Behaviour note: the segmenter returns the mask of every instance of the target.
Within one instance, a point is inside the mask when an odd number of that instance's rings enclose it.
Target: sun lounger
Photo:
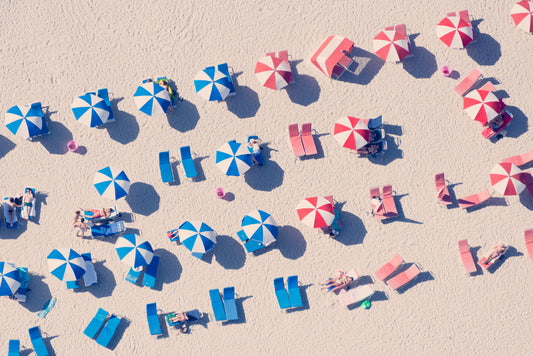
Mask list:
[[[5,197],[3,202],[4,212],[4,217],[7,229],[17,229],[18,227],[18,220],[17,216],[16,207],[13,207],[14,212],[13,213],[12,219],[10,219],[9,212],[9,207],[8,200],[9,202],[9,197]]]
[[[20,340],[16,339],[13,339],[9,340],[9,347],[8,356],[19,356],[20,354]]]
[[[491,92],[495,90],[495,88],[493,84],[489,81],[490,82],[487,82],[481,87],[477,90],[483,91],[487,91]]]
[[[509,247],[510,246],[505,246],[503,253],[496,258],[491,260],[489,263],[486,263],[487,258],[486,257],[486,256],[481,257],[478,261],[478,265],[480,265],[483,269],[488,270],[494,263],[502,258],[502,257],[507,251]]]
[[[388,185],[383,187],[383,202],[385,210],[385,214],[386,218],[393,218],[398,216],[397,208],[392,193],[392,185]]]
[[[85,254],[81,254],[86,264],[86,271],[84,275],[83,276],[85,286],[89,286],[97,284],[97,277],[93,262],[92,261],[91,253],[83,253]]]
[[[385,209],[382,199],[379,204],[374,202],[376,201],[372,198],[377,198],[381,199],[381,195],[379,187],[375,187],[375,188],[370,189],[370,193],[372,212],[373,216],[378,220],[382,220],[387,218],[385,214]]]
[[[98,209],[96,210],[99,210],[99,215],[95,214],[92,210],[86,210],[82,211],[84,219],[86,220],[95,223],[104,221],[108,220],[112,220],[118,217],[120,217],[121,214],[116,205],[111,208],[111,212],[109,216],[105,219],[103,210]]]
[[[336,290],[342,289],[352,283],[356,282],[359,277],[360,277],[359,273],[354,269],[352,269],[345,274],[353,279],[351,282],[342,284],[341,285],[329,287],[327,290],[329,292],[338,291]]]
[[[124,232],[126,229],[123,221],[118,221],[116,222],[99,225],[92,226],[90,227],[92,236],[95,237],[110,237],[110,236]]]
[[[452,204],[452,203],[448,188],[445,181],[444,174],[445,173],[440,173],[435,175],[435,182],[437,194],[437,197],[439,201],[442,205],[447,205]]]
[[[111,315],[111,316],[104,327],[101,331],[96,340],[97,343],[102,346],[107,347],[108,347],[109,343],[114,335],[120,323],[121,319],[115,315]]]
[[[476,68],[474,68],[469,74],[469,75],[462,80],[454,89],[459,95],[464,96],[465,93],[470,90],[473,86],[482,76],[481,72]]]
[[[352,288],[348,290],[344,289],[340,290],[338,296],[340,303],[347,307],[354,304],[370,299],[375,292],[374,287],[370,284],[366,284]]]
[[[30,203],[31,205],[29,211],[29,216],[26,212],[25,206],[24,205],[21,209],[21,217],[25,219],[32,219],[35,215],[35,196],[36,192],[35,188],[29,187],[25,187],[24,190],[24,194],[28,188],[29,189],[31,190],[33,194],[33,198],[31,202]]]
[[[463,239],[458,242],[458,245],[461,259],[466,272],[469,273],[474,273],[478,270],[477,269],[470,251],[470,248],[468,244],[467,239]]]
[[[513,114],[506,110],[499,115],[501,115],[503,119],[503,123],[500,125],[496,131],[494,131],[490,125],[483,130],[482,133],[483,137],[488,139],[497,134],[498,134],[502,137],[506,135],[507,131],[506,127],[510,123],[513,118]]]
[[[256,251],[265,247],[265,245],[253,240],[249,240],[245,242],[244,241],[244,246],[247,252],[250,253]]]
[[[212,307],[216,322],[217,321],[222,321],[227,320],[225,309],[218,289],[213,289],[209,291],[209,293]]]
[[[383,125],[382,116],[383,115],[378,116],[378,117],[371,119],[368,120],[368,128],[371,129],[375,129],[379,128]]]
[[[66,288],[69,289],[75,289],[79,288],[79,284],[77,280],[75,281],[67,281],[66,284]]]
[[[404,261],[402,257],[398,254],[397,254],[392,257],[392,259],[376,271],[374,274],[379,280],[383,281],[389,277],[394,271],[396,271],[399,266],[403,264]]]
[[[238,319],[238,315],[236,303],[235,298],[235,292],[234,287],[226,287],[223,291],[223,300],[226,317],[228,321],[236,320]]]
[[[301,137],[305,152],[306,155],[313,155],[317,154],[317,151],[313,136],[312,137],[311,127],[311,123],[305,123],[303,124],[302,125],[302,133]]]
[[[19,302],[25,302],[26,300],[27,288],[29,280],[28,268],[26,267],[16,267],[19,272],[19,279],[21,280],[21,284],[18,289],[13,296],[13,299],[17,300]]]
[[[472,29],[473,39],[471,43],[474,42],[476,42],[477,39],[476,38],[475,32],[471,23],[469,14],[468,10],[463,10],[458,12],[458,16],[469,25]]]
[[[293,124],[289,125],[289,133],[290,141],[293,151],[293,152],[296,157],[300,157],[305,155],[304,146],[303,146],[301,137],[299,133],[298,124]]]
[[[49,354],[41,334],[40,330],[38,326],[28,329],[32,345],[37,356],[48,356]]]
[[[162,335],[162,332],[158,314],[157,313],[157,308],[156,303],[148,303],[150,304],[146,304],[146,308],[147,318],[149,329],[151,335]]]
[[[294,308],[302,307],[303,305],[301,294],[298,282],[298,276],[294,275],[296,276],[289,276],[287,279],[287,288],[291,307]]]
[[[458,199],[458,203],[460,207],[460,208],[465,209],[473,207],[482,203],[486,201],[491,197],[490,193],[488,189],[485,189],[479,193],[463,198]]]
[[[413,263],[413,265],[403,272],[400,273],[390,279],[386,282],[392,290],[396,290],[411,281],[421,273],[421,272],[417,265]]]
[[[154,288],[156,282],[158,270],[159,262],[160,259],[159,256],[154,255],[150,264],[146,267],[142,282],[143,286],[148,286],[146,287]]]
[[[132,268],[131,267],[125,279],[127,281],[133,284],[137,284],[138,281],[143,270],[141,267],[138,271]]]
[[[197,176],[198,174],[194,165],[194,163],[191,155],[190,146],[182,146],[184,147],[180,147],[180,151],[182,164],[187,178],[192,178]]]
[[[228,96],[232,96],[236,94],[232,78],[229,72],[229,67],[227,63],[221,63],[223,64],[219,64],[217,67],[219,71],[226,75],[229,80],[230,84],[230,91],[228,95]]]
[[[288,51],[287,50],[283,50],[278,52],[278,58],[282,59],[287,65],[289,68],[290,70],[291,68],[289,61]],[[292,74],[292,69],[290,75],[290,76],[288,79],[288,83],[290,84],[294,83],[294,78]]]
[[[291,307],[289,296],[286,289],[285,288],[283,277],[279,277],[279,278],[274,279],[274,282],[275,292],[279,306],[282,309],[286,309]]]
[[[398,37],[399,35],[399,38],[402,38],[407,40],[408,48],[408,52],[409,54],[404,57],[404,59],[407,58],[414,56],[413,55],[411,43],[409,38],[407,35],[406,25],[404,24],[400,24],[395,26],[395,30]]]
[[[108,315],[108,312],[101,308],[99,308],[96,314],[85,329],[84,334],[90,338],[95,338],[98,332],[102,327],[103,326]]]
[[[518,166],[524,165],[533,161],[533,151],[529,151],[525,153],[524,154],[510,157],[503,159],[502,162],[509,162],[514,164]]]
[[[159,165],[162,182],[167,183],[173,182],[174,178],[170,163],[170,160],[169,151],[164,151],[159,153]]]
[[[525,242],[527,251],[531,261],[533,262],[533,229],[531,229],[525,231]]]

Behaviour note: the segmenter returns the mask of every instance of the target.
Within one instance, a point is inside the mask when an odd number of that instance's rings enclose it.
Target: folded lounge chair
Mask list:
[[[396,290],[411,281],[421,273],[421,272],[417,265],[413,263],[413,265],[403,272],[400,273],[390,279],[386,282],[392,290]]]
[[[478,270],[474,262],[472,255],[470,251],[470,248],[466,239],[465,239],[458,241],[458,245],[461,259],[466,272],[469,273],[474,273]]]
[[[41,334],[40,330],[38,326],[28,329],[32,345],[37,356],[48,356],[49,354]]]
[[[235,298],[235,292],[234,287],[226,287],[223,291],[223,299],[224,307],[226,315],[226,319],[229,321],[236,320],[238,319],[238,315],[236,303]]]
[[[89,286],[97,284],[97,277],[93,262],[92,261],[91,253],[83,253],[85,254],[81,254],[85,262],[86,266],[86,271],[83,276],[85,286]]]
[[[403,264],[403,259],[399,254],[395,254],[392,259],[376,271],[374,274],[379,280],[383,281],[389,277],[394,271],[396,271],[399,266]]]
[[[444,174],[445,173],[440,173],[435,175],[435,182],[437,194],[437,197],[439,201],[442,205],[447,205],[452,204],[452,203],[448,188],[445,181]]]
[[[374,288],[371,284],[367,284],[351,288],[348,290],[344,289],[340,290],[338,296],[340,303],[347,307],[356,303],[362,302],[362,301],[370,299],[375,292]]]
[[[8,356],[19,356],[20,354],[20,340],[16,339],[13,339],[9,340],[9,347]]]
[[[313,155],[317,154],[317,151],[313,136],[312,137],[311,127],[311,123],[305,123],[303,124],[302,125],[302,132],[301,137],[305,152],[306,155]]]
[[[482,76],[481,72],[476,68],[474,68],[469,74],[469,75],[462,80],[454,89],[459,95],[464,96],[464,94],[470,90],[474,85]]]
[[[91,235],[94,237],[110,237],[110,236],[124,232],[126,229],[123,221],[118,221],[116,222],[99,225],[92,226],[90,227],[91,231]]]
[[[209,292],[211,303],[216,322],[217,321],[223,321],[227,320],[225,309],[218,289],[213,289],[209,291]]]
[[[111,315],[109,319],[104,327],[101,331],[96,340],[97,343],[102,346],[107,347],[108,347],[109,343],[114,335],[120,323],[121,319],[115,315]]]
[[[167,183],[173,182],[174,178],[172,170],[170,163],[170,160],[169,151],[164,151],[159,153],[159,165],[162,182]]]
[[[16,207],[13,207],[13,216],[10,220],[9,211],[10,208],[8,202],[9,201],[9,197],[5,197],[3,202],[4,212],[4,216],[6,227],[9,229],[17,229],[18,227],[18,220],[17,216]]]
[[[491,196],[491,195],[488,189],[486,189],[478,193],[473,195],[458,199],[458,203],[460,207],[460,208],[465,209],[473,207],[482,203],[488,200]]]
[[[282,309],[286,309],[291,307],[289,296],[286,289],[285,288],[285,284],[282,276],[278,278],[274,279],[274,285],[276,297],[280,308]]]
[[[162,335],[162,332],[160,323],[159,318],[157,312],[157,308],[156,303],[150,303],[146,305],[146,308],[147,318],[150,334],[153,335]]]
[[[36,192],[35,188],[27,187],[25,187],[24,190],[25,193],[27,189],[30,189],[31,190],[33,194],[33,198],[31,202],[30,203],[29,216],[26,212],[25,206],[24,205],[21,209],[21,217],[25,219],[32,219],[35,215],[35,196]]]
[[[299,133],[298,124],[293,124],[289,125],[289,134],[291,146],[293,150],[293,152],[296,157],[300,157],[305,155],[304,146],[303,146],[301,137]]]
[[[290,304],[292,308],[302,307],[303,305],[301,294],[298,282],[298,276],[296,275],[294,276],[289,276],[287,279],[287,287],[289,296]]]
[[[146,286],[154,289],[156,281],[160,257],[159,259],[159,256],[154,255],[150,264],[146,267],[142,282],[143,286]]]
[[[84,334],[90,338],[95,338],[98,332],[102,327],[103,326],[108,315],[108,312],[101,308],[99,308],[96,314],[85,329]]]
[[[533,161],[533,151],[529,151],[525,153],[524,154],[510,157],[503,159],[502,162],[509,162],[514,164],[518,166],[524,165]]]
[[[182,146],[181,148],[180,146],[181,161],[187,178],[192,178],[197,176],[198,174],[194,165],[194,163],[191,155],[190,146]]]
[[[525,231],[525,243],[527,251],[531,261],[533,262],[533,229],[531,229]]]

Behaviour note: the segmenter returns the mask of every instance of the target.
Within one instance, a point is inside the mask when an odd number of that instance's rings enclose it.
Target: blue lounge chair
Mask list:
[[[230,91],[228,95],[229,96],[235,95],[235,90],[231,75],[230,75],[229,71],[229,67],[227,63],[221,63],[223,64],[219,64],[217,67],[219,71],[226,75],[226,76],[229,80],[230,84]]]
[[[238,318],[237,305],[236,307],[235,294],[234,287],[226,287],[223,291],[224,309],[225,307],[226,316],[228,321],[235,320],[239,319]]]
[[[157,308],[156,303],[150,303],[146,305],[147,319],[150,332],[151,335],[160,335],[163,333],[162,332],[159,319],[157,312]]]
[[[124,232],[126,229],[123,221],[118,221],[116,222],[99,225],[91,226],[91,233],[93,237],[107,237]]]
[[[16,267],[19,272],[19,279],[21,280],[21,284],[16,292],[14,296],[14,299],[20,302],[25,302],[26,300],[27,288],[29,281],[28,267]]]
[[[190,146],[182,146],[184,147],[180,147],[181,159],[184,170],[187,178],[192,178],[197,176],[198,174],[194,165],[194,163],[192,159],[190,148]]]
[[[12,221],[9,217],[9,207],[8,200],[9,202],[9,197],[5,197],[3,202],[4,212],[4,217],[7,229],[17,229],[18,227],[18,220],[17,216],[16,207],[11,208],[14,209]]]
[[[291,307],[291,305],[287,291],[285,288],[283,277],[279,277],[279,278],[274,279],[274,283],[275,291],[278,302],[279,305],[281,309],[286,309]]]
[[[249,239],[243,230],[239,230],[237,233],[237,235],[242,242],[245,242],[249,240]]]
[[[84,260],[86,264],[86,271],[83,276],[84,284],[85,286],[89,286],[97,284],[97,277],[93,262],[92,263],[92,258],[91,253],[83,253],[85,254],[81,254],[81,255]]]
[[[120,323],[121,319],[115,315],[111,315],[111,316],[104,327],[101,331],[96,340],[97,343],[102,346],[106,347],[108,346],[110,341],[114,335]]]
[[[33,110],[33,114],[42,118],[42,127],[40,131],[35,135],[33,137],[49,134],[50,134],[50,130],[49,129],[45,117],[44,119],[44,114],[42,108],[41,102],[37,102],[30,105]]]
[[[79,284],[78,281],[67,281],[66,284],[67,289],[75,289],[79,288]]]
[[[41,334],[40,330],[38,326],[28,329],[32,345],[37,356],[48,356],[49,354]]]
[[[382,115],[372,119],[369,119],[368,126],[369,129],[376,129],[382,126],[383,125],[382,120]]]
[[[249,240],[245,242],[244,241],[244,246],[247,252],[250,253],[256,251],[265,247],[265,245],[253,240]]]
[[[162,181],[165,183],[169,183],[174,181],[174,178],[170,163],[169,151],[164,151],[159,153],[159,165]]]
[[[215,320],[218,321],[222,321],[227,320],[223,302],[222,301],[219,290],[217,289],[213,289],[209,291],[209,292],[212,308],[215,316]]]
[[[290,301],[290,305],[294,308],[303,306],[303,304],[299,287],[298,282],[298,278],[295,274],[295,276],[289,276],[287,280],[287,284],[289,297]]]
[[[106,88],[102,88],[104,89],[99,89],[97,93],[97,96],[103,99],[106,104],[108,108],[109,114],[108,122],[113,122],[115,121],[111,106],[111,104],[109,98],[108,89]]]
[[[125,279],[127,281],[133,284],[137,284],[138,281],[142,272],[142,269],[139,269],[139,271],[136,271],[132,268],[131,267]]]
[[[90,338],[95,338],[98,332],[102,327],[103,326],[108,315],[108,312],[101,308],[99,308],[96,314],[85,329],[84,334]]]
[[[146,287],[154,288],[155,286],[157,276],[159,261],[159,256],[154,255],[150,264],[146,267],[142,282],[143,286],[148,286]]]
[[[13,339],[9,340],[9,349],[8,356],[19,356],[20,354],[20,341],[17,339]]]

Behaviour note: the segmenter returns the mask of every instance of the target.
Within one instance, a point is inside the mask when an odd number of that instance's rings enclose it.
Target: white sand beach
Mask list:
[[[412,355],[531,354],[529,330],[533,322],[533,266],[524,244],[524,231],[532,227],[533,202],[525,190],[520,196],[502,197],[496,193],[490,201],[468,213],[456,205],[441,207],[435,196],[434,174],[445,172],[453,200],[490,188],[489,172],[501,159],[531,151],[533,135],[527,122],[533,110],[531,98],[533,37],[515,28],[509,13],[514,1],[454,0],[444,2],[394,1],[168,1],[41,1],[1,2],[0,41],[0,115],[3,121],[8,107],[41,101],[51,133],[27,142],[0,125],[0,186],[2,198],[19,195],[27,185],[37,188],[35,219],[19,219],[19,229],[0,228],[0,260],[29,268],[30,279],[26,303],[0,297],[0,351],[7,352],[9,339],[19,339],[27,355],[34,354],[27,329],[38,325],[51,355],[310,355]],[[102,208],[116,203],[97,194],[92,182],[96,171],[110,165],[124,170],[132,183],[127,198],[116,201],[128,231],[150,242],[161,261],[155,290],[124,281],[129,267],[120,261],[113,245],[118,238],[75,238],[71,221],[77,208]],[[481,137],[482,126],[463,113],[463,99],[452,89],[475,67],[492,82],[514,116],[507,136],[495,143]],[[341,147],[332,134],[335,120],[347,115],[366,119],[383,115],[389,149],[381,158],[360,158]],[[52,249],[65,247],[92,254],[99,284],[71,291],[49,272],[46,258]],[[225,176],[215,165],[215,150],[228,140],[243,142],[253,133],[263,140],[264,167],[253,167],[242,177]],[[309,59],[329,35],[342,35],[354,41],[355,74],[346,73],[338,81],[327,78]],[[339,269],[354,269],[376,289],[370,309],[343,307],[335,295],[321,290],[319,285]],[[295,207],[302,198],[331,195],[339,202],[342,230],[335,240],[299,222]],[[144,78],[169,77],[183,99],[166,115],[151,117],[138,111],[132,96]],[[237,234],[243,216],[256,208],[270,213],[280,226],[278,240],[255,256],[246,252]],[[196,94],[192,79],[203,67],[225,62],[232,68],[237,94],[221,102],[209,102]],[[71,109],[73,98],[101,88],[108,88],[116,121],[93,129],[76,122]],[[203,220],[218,233],[218,243],[201,261],[182,245],[167,240],[166,232],[189,220]],[[406,23],[415,56],[398,64],[386,63],[373,53],[372,40],[384,27]],[[254,75],[255,62],[267,52],[287,49],[295,82],[279,92],[262,87]],[[469,9],[478,40],[463,50],[448,49],[437,37],[435,26],[448,12]],[[160,315],[198,309],[203,318],[185,335],[161,322],[163,338],[149,335],[145,305],[156,301]],[[500,240],[512,246],[495,269],[467,276],[460,259],[457,242],[465,238],[479,258]],[[417,279],[397,293],[372,275],[396,253],[423,270]],[[123,319],[108,349],[82,333],[100,307]],[[208,290],[235,286],[239,321],[220,324],[214,320]],[[284,314],[278,306],[273,286],[274,277],[299,276],[304,307]],[[369,188],[392,184],[400,217],[381,223],[371,215]],[[295,158],[289,143],[288,124],[312,122],[318,155],[302,159]],[[179,160],[179,146],[190,145],[199,178],[187,179]],[[176,183],[161,183],[157,153],[169,149]],[[52,296],[58,301],[44,320],[36,315]],[[229,191],[231,200],[216,199],[215,188]],[[74,139],[81,147],[76,153],[68,152],[65,144]],[[439,69],[446,64],[455,72],[445,78]]]

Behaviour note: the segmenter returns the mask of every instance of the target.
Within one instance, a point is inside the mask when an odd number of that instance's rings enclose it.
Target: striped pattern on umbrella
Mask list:
[[[533,1],[521,1],[514,4],[511,10],[511,16],[517,28],[529,33],[533,33]]]
[[[106,123],[110,116],[109,108],[103,99],[93,94],[87,93],[85,95],[75,98],[71,106],[72,111],[77,121],[90,127],[95,127]]]
[[[469,43],[473,41],[474,37],[472,26],[458,16],[449,16],[441,20],[435,29],[440,40],[450,48],[462,49],[466,47]]]
[[[29,105],[16,105],[7,110],[5,119],[6,127],[15,135],[27,139],[35,136],[39,134],[43,127],[43,121],[42,112]]]
[[[198,73],[194,79],[194,83],[196,92],[205,99],[211,101],[220,101],[225,99],[230,93],[232,84],[227,75],[220,71],[215,66],[211,66],[204,69]]]
[[[205,253],[212,249],[216,243],[216,234],[212,228],[203,222],[193,221],[185,221],[179,228],[179,234],[181,243],[192,252],[192,255],[201,259]]]
[[[490,175],[490,179],[492,187],[499,193],[505,196],[519,195],[525,188],[525,184],[523,183],[522,170],[513,164],[511,163],[500,163],[491,170]]]
[[[484,125],[489,121],[493,119],[501,113],[501,105],[499,100],[493,92],[485,90],[473,90],[464,97],[463,102],[463,109],[470,117]]]
[[[0,262],[0,296],[10,296],[14,294],[18,289],[21,285],[18,271],[12,264],[5,262]]]
[[[76,281],[84,275],[86,271],[86,264],[82,256],[72,249],[64,248],[59,249],[55,249],[48,255],[47,260],[50,272],[53,275],[60,280],[67,282]]]
[[[276,240],[278,233],[278,228],[277,224],[271,215],[261,210],[254,210],[243,217],[241,224],[242,229],[248,238],[258,242],[266,246],[270,244]]]
[[[345,116],[335,122],[334,131],[333,133],[336,140],[344,147],[354,150],[361,148],[370,142],[368,125],[361,119],[355,118],[356,117]]]
[[[284,60],[274,56],[267,56],[260,59],[256,64],[255,70],[254,72],[262,86],[275,90],[279,90],[289,85],[292,78],[291,70],[287,63]]]
[[[138,87],[134,95],[134,100],[139,110],[144,113],[150,116],[154,116],[166,114],[167,111],[170,106],[171,102],[170,94],[168,92],[164,87],[153,82],[146,82]]]
[[[121,261],[133,268],[139,268],[148,265],[152,260],[154,254],[151,244],[147,241],[138,242],[135,234],[127,234],[118,238],[115,248]]]
[[[117,200],[127,195],[129,191],[130,185],[130,181],[124,171],[117,169],[115,169],[109,166],[100,170],[95,174],[94,181],[94,185],[100,195],[110,199]]]
[[[323,197],[312,197],[302,200],[296,207],[300,221],[306,225],[315,228],[319,228],[329,226],[333,223],[335,217],[334,213],[334,209],[331,203]]]
[[[238,143],[234,141],[229,141],[222,145],[216,152],[216,166],[228,176],[239,176],[245,173],[251,167],[252,161],[251,153],[250,152],[245,144]]]
[[[404,59],[409,53],[409,44],[407,39],[403,35],[399,35],[396,30],[384,30],[379,33],[373,40],[373,48],[375,53],[381,58],[386,61],[391,62],[398,62]]]

